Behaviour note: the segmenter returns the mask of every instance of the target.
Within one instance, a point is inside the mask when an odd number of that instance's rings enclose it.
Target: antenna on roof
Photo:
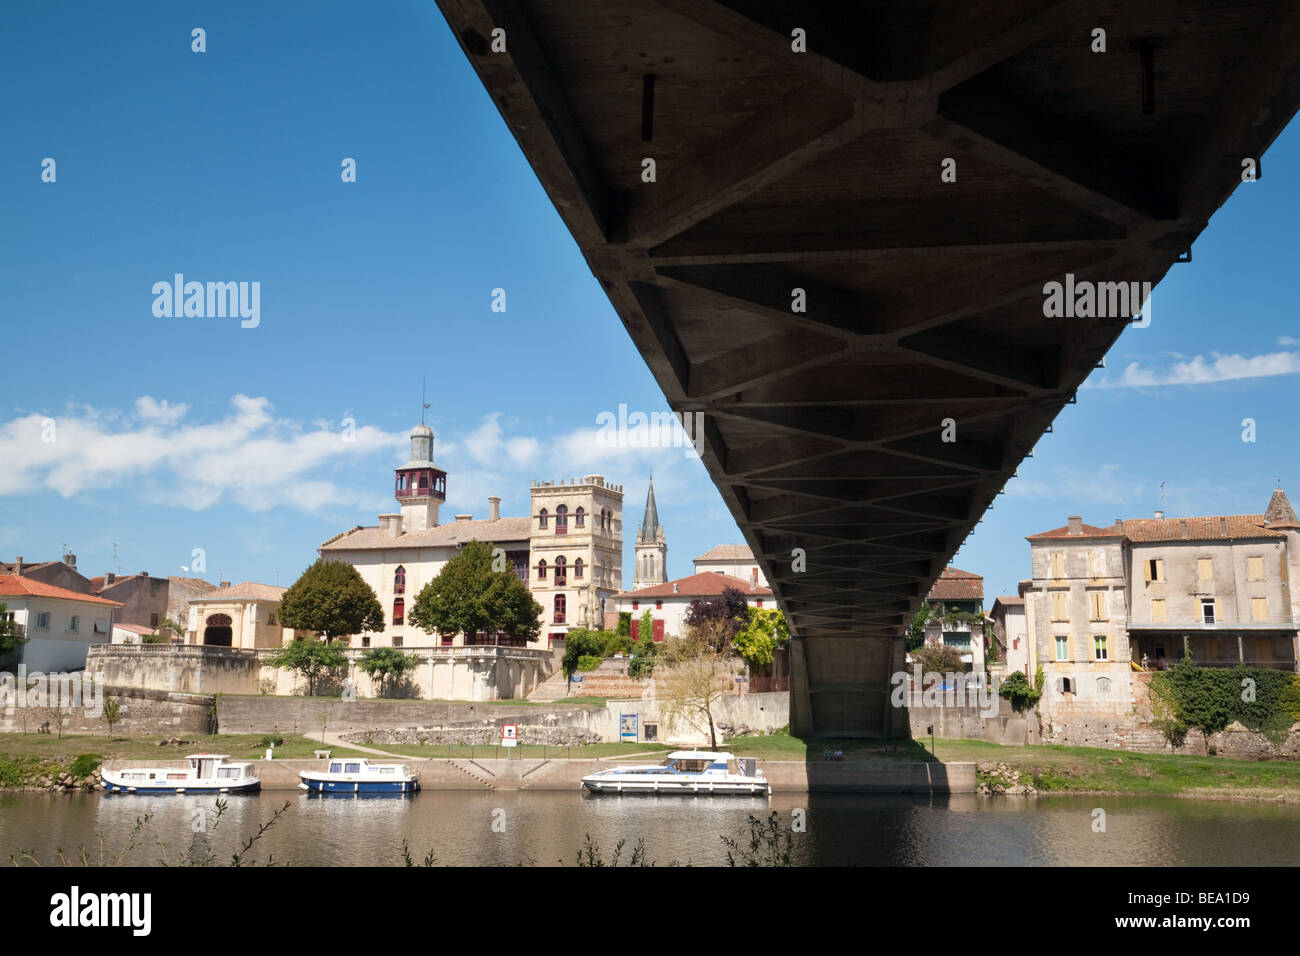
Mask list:
[[[112,542],[113,546],[113,554],[112,561],[114,574],[118,573],[120,569],[118,557],[118,548],[119,546],[117,542]]]
[[[1161,500],[1161,509],[1164,510],[1164,506],[1166,497],[1166,490],[1165,492],[1166,482],[1161,481],[1160,486],[1161,492],[1160,496]]]

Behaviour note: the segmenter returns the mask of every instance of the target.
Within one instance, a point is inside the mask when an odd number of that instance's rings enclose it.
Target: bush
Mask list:
[[[941,644],[927,644],[912,652],[913,661],[920,664],[923,674],[934,673],[963,673],[966,665],[962,662],[960,651],[953,647]]]
[[[69,767],[69,772],[74,778],[83,779],[93,774],[100,764],[99,756],[90,754],[82,754],[75,757]]]
[[[580,628],[571,630],[566,634],[565,653],[562,666],[566,675],[572,674],[575,669],[588,670],[593,668],[580,666],[579,662],[582,657],[593,657],[599,660],[609,657],[616,653],[629,653],[634,649],[630,636],[621,636],[612,631],[595,631]]]
[[[999,695],[1010,701],[1014,710],[1019,713],[1035,705],[1041,697],[1041,691],[1031,686],[1028,680],[1023,673],[1016,671],[1009,675],[1003,682],[999,690]]]
[[[1283,688],[1279,696],[1279,705],[1284,713],[1291,718],[1293,722],[1300,721],[1300,676],[1294,676],[1289,684]]]
[[[594,655],[582,655],[577,659],[576,666],[576,670],[589,671],[596,669],[602,662],[602,658]]]
[[[619,612],[618,621],[616,628],[616,633],[621,637],[630,637],[631,612]]]
[[[652,655],[636,655],[631,658],[628,669],[628,675],[633,678],[640,679],[651,676],[653,672],[655,662]]]
[[[284,742],[283,736],[274,736],[268,735],[262,737],[258,745],[259,747],[264,749],[273,746],[281,746]]]
[[[1294,719],[1288,708],[1296,681],[1294,674],[1268,669],[1239,667],[1224,669],[1199,667],[1190,656],[1186,656],[1170,670],[1154,674],[1150,685],[1153,702],[1161,707],[1156,724],[1175,747],[1180,746],[1189,728],[1197,728],[1207,735],[1223,730],[1234,721],[1260,733],[1276,745],[1285,739]]]

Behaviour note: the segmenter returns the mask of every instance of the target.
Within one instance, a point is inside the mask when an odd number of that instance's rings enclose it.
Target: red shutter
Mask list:
[[[656,642],[662,642],[664,639],[664,622],[661,618],[653,621],[653,640]]]
[[[633,641],[637,641],[639,632],[639,621],[633,620],[631,623],[631,637]]]

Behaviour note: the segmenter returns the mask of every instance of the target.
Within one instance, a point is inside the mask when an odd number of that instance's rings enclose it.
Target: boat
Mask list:
[[[101,774],[103,788],[110,793],[168,794],[173,793],[227,793],[254,792],[260,790],[261,780],[253,774],[254,762],[230,762],[227,754],[203,754],[187,755],[188,767],[147,767],[116,770],[102,769]]]
[[[771,787],[754,759],[737,759],[732,753],[694,750],[673,751],[658,765],[621,766],[582,777],[582,787],[593,793],[764,794],[771,794]]]
[[[419,790],[418,774],[408,769],[404,764],[390,763],[373,763],[364,758],[331,759],[328,768],[322,771],[304,771],[300,773],[300,788],[312,793],[363,794],[391,793],[398,794],[414,793]]]

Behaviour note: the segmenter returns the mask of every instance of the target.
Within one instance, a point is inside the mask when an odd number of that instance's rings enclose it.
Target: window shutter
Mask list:
[[[1222,606],[1222,601],[1219,597],[1214,599],[1215,609],[1215,619],[1216,623],[1220,623],[1224,621]]]
[[[1151,564],[1150,560],[1145,560],[1143,564],[1145,580],[1149,584],[1152,580]]]
[[[1156,559],[1156,578],[1161,581],[1165,580],[1163,568],[1163,559]]]

